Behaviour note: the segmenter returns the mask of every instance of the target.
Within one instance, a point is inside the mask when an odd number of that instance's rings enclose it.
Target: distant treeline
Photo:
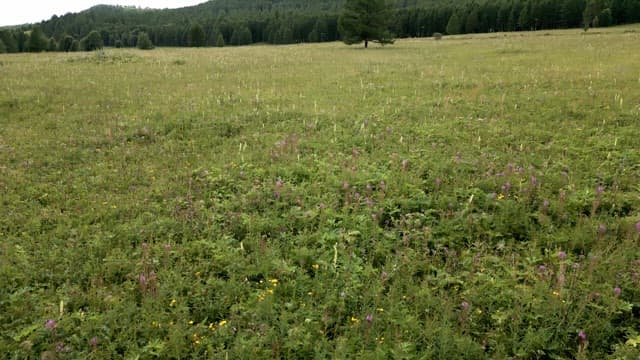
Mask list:
[[[286,44],[308,42],[340,41],[338,21],[344,0],[215,0],[191,7],[159,10],[100,5],[80,13],[54,17],[38,24],[0,31],[0,52],[22,52],[90,50],[101,46],[122,47],[137,47],[140,35],[157,46],[210,46],[243,45],[255,43]],[[392,0],[395,10],[390,22],[390,30],[398,37],[426,37],[436,33],[455,34],[585,27],[603,27],[621,24],[640,22],[640,0],[469,0],[454,2],[447,0]]]

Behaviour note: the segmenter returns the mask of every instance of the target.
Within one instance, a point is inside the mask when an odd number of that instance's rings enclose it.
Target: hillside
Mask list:
[[[105,46],[135,46],[139,32],[147,32],[155,45],[162,46],[191,46],[242,45],[254,43],[286,44],[291,43],[335,41],[340,39],[337,22],[344,0],[213,0],[195,6],[161,10],[99,5],[82,12],[52,18],[39,24],[45,35],[59,42],[67,35],[79,40],[93,30],[99,31]],[[477,33],[584,27],[603,27],[629,23],[640,22],[640,0],[465,0],[454,2],[439,0],[392,0],[395,11],[390,21],[390,28],[399,38],[431,36],[435,32],[450,34]],[[202,27],[205,39],[201,42],[190,41],[190,33],[195,25]],[[20,34],[14,34],[17,51],[21,48]]]

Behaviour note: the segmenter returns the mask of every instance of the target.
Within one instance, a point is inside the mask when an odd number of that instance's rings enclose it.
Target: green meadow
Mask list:
[[[442,39],[399,39],[394,46],[364,48],[338,43],[212,48],[109,49],[92,53],[1,54],[0,58],[0,357],[8,359],[189,359],[630,359],[640,357],[640,42],[640,25],[602,29],[455,36]]]

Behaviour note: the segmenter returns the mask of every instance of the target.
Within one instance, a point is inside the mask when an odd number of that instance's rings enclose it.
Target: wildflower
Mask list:
[[[313,264],[312,266],[314,270],[318,270],[319,268],[319,264]]]
[[[405,159],[403,159],[401,163],[402,170],[404,171],[408,170],[409,166],[409,160]]]
[[[497,197],[497,199],[498,199],[500,200],[505,198],[504,194],[500,193]]]
[[[621,293],[621,288],[617,286],[613,289],[614,295],[615,297],[619,297]]]
[[[172,299],[169,305],[170,307],[174,307],[175,306],[177,302],[176,299]]]
[[[272,293],[273,295],[273,289],[266,289],[265,291],[266,293],[271,295]]]
[[[531,176],[530,181],[532,187],[537,187],[538,183],[538,179],[534,176]]]
[[[93,350],[96,350],[99,343],[99,339],[98,338],[94,336],[89,341],[89,343]]]
[[[501,189],[502,193],[506,193],[510,191],[511,186],[510,182],[506,182],[506,183],[502,185]]]
[[[144,274],[140,274],[139,277],[139,281],[141,288],[145,288],[147,283],[147,279],[145,275]]]
[[[467,301],[463,301],[461,304],[461,307],[463,311],[467,311],[470,307],[470,305]]]
[[[636,221],[635,228],[638,233],[640,233],[640,221],[638,221],[637,223]]]
[[[561,251],[558,252],[558,258],[561,260],[565,260],[566,258],[566,252],[565,252],[561,250]]]
[[[360,321],[357,317],[353,317],[353,315],[350,319],[352,323],[356,324],[360,322]]]
[[[276,187],[278,188],[282,188],[283,186],[284,185],[282,180],[278,179],[276,182]]]
[[[548,199],[544,199],[543,204],[543,208],[545,211],[548,210],[548,209],[550,205],[550,201]]]
[[[602,224],[599,224],[598,227],[598,235],[601,237],[605,235],[607,230],[606,225]]]
[[[213,332],[214,330],[215,332],[215,327],[214,323],[210,323],[208,326],[208,329]]]
[[[373,315],[369,314],[365,317],[365,319],[368,323],[372,323],[373,319]]]
[[[580,340],[581,344],[587,341],[587,337],[586,333],[582,330],[580,330],[578,334],[579,342]]]
[[[384,312],[384,309],[382,308],[378,308],[375,310],[381,313]]]
[[[52,332],[56,329],[57,325],[57,323],[55,320],[51,319],[50,319],[45,322],[45,328],[50,331]]]
[[[278,279],[270,279],[269,281],[274,287],[277,286],[278,282]]]
[[[226,325],[227,323],[227,321],[226,320],[222,320],[217,324],[221,327],[222,327]]]
[[[542,274],[544,274],[545,273],[547,269],[546,265],[542,264],[540,266],[539,264],[538,271]]]
[[[552,293],[553,295],[557,297],[560,296],[560,292],[556,290],[555,289]]]
[[[600,185],[596,188],[596,192],[598,196],[601,196],[603,194],[604,190],[604,186]]]
[[[193,320],[189,320],[188,323],[189,325],[193,325],[194,321]]]
[[[171,249],[171,245],[169,244],[165,244],[164,249],[168,256],[169,252],[170,254]]]
[[[350,185],[348,181],[344,181],[343,184],[343,190],[348,190],[350,186]]]

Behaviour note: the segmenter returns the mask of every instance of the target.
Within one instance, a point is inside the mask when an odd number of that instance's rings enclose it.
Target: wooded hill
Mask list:
[[[136,46],[140,34],[146,32],[155,46],[217,46],[259,43],[283,44],[309,42],[335,41],[341,39],[337,23],[345,0],[213,0],[194,6],[175,9],[143,9],[132,7],[99,5],[79,13],[71,13],[32,25],[28,25],[0,32],[0,50],[5,52],[87,49],[87,43],[72,45],[72,41],[86,38],[93,31],[98,31],[103,46]],[[389,29],[398,37],[426,37],[435,33],[456,34],[501,31],[522,31],[559,28],[588,27],[601,27],[629,23],[640,22],[640,0],[465,0],[453,2],[446,0],[391,0],[394,10]],[[30,39],[35,34],[38,38]]]

